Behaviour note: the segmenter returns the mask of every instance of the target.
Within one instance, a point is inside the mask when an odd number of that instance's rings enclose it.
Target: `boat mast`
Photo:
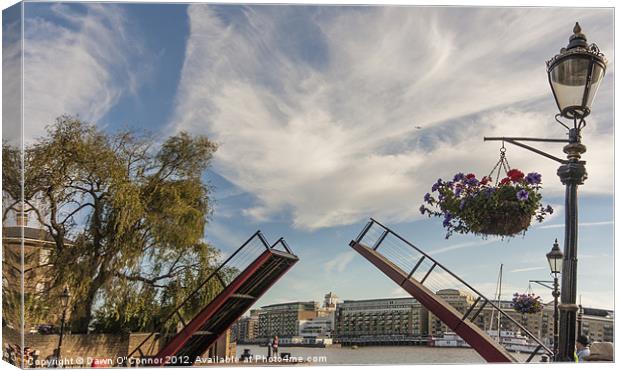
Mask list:
[[[502,278],[503,264],[500,264],[498,288],[497,305],[500,309],[501,307],[501,298]],[[502,343],[501,342],[501,310],[498,310],[497,324],[498,338],[498,342]]]
[[[500,267],[498,278],[496,286],[496,290],[494,296],[497,300],[497,305],[499,306],[501,294],[502,274],[503,264],[501,264]],[[493,329],[493,324],[495,321],[495,308],[493,308],[491,312],[491,317],[489,321],[489,324],[488,331],[492,331]],[[498,312],[497,323],[497,328],[499,334],[500,326],[500,315]]]

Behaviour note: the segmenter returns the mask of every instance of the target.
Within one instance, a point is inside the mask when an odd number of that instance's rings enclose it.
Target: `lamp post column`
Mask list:
[[[61,351],[64,332],[66,316],[66,308],[64,308],[63,311],[61,318],[61,323],[59,336],[59,340],[57,348],[57,361],[54,367],[60,367],[61,359]]]
[[[559,287],[559,280],[557,274],[554,274],[553,289],[552,294],[554,298],[553,325],[553,351],[554,357],[553,361],[557,361],[559,344],[559,307],[558,309],[559,303],[560,292]]]
[[[561,304],[559,306],[560,314],[559,345],[557,360],[562,361],[572,361],[576,337],[576,314],[578,308],[576,304],[577,286],[577,257],[578,235],[578,200],[577,193],[579,185],[583,184],[587,176],[584,162],[579,160],[587,148],[582,144],[579,129],[573,128],[569,132],[569,143],[563,149],[567,156],[568,162],[559,167],[557,172],[562,183],[566,186],[565,205],[565,223],[564,260],[562,266]]]

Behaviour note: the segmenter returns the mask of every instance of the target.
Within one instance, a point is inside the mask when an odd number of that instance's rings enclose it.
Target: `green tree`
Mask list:
[[[108,327],[126,324],[137,330],[151,326],[154,318],[162,315],[162,310],[179,301],[183,293],[211,269],[217,252],[201,240],[211,208],[209,185],[201,179],[217,147],[205,136],[192,136],[182,132],[165,140],[161,146],[155,146],[150,138],[127,131],[112,135],[71,116],[61,116],[47,131],[47,135],[25,148],[25,204],[55,240],[55,248],[51,256],[54,272],[47,282],[51,290],[60,291],[66,284],[72,293],[70,314],[72,331],[85,332],[94,317],[108,320]]]

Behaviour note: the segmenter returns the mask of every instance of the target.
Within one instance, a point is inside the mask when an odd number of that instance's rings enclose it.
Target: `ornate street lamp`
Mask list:
[[[592,103],[604,75],[606,67],[606,60],[595,44],[588,45],[586,36],[581,32],[581,28],[577,22],[573,30],[574,34],[570,37],[568,46],[561,49],[559,54],[547,61],[547,70],[550,84],[561,116],[570,119],[581,120],[589,115]]]
[[[558,356],[559,342],[559,333],[558,329],[559,323],[559,309],[558,299],[560,295],[558,276],[562,269],[562,264],[564,256],[559,247],[557,239],[556,239],[551,251],[546,255],[553,278],[553,284],[552,295],[554,299],[554,308],[553,319],[554,323],[553,330],[553,336],[554,340],[553,344],[554,356],[554,361],[556,361]]]
[[[61,361],[61,350],[65,324],[66,316],[66,312],[68,307],[70,296],[69,292],[67,287],[65,287],[59,298],[63,309],[61,318],[61,322],[59,340],[56,352],[57,361],[56,362],[55,367],[58,367]]]
[[[556,359],[560,361],[571,361],[575,350],[577,305],[576,304],[577,276],[578,205],[577,189],[587,178],[585,163],[580,157],[587,149],[581,142],[581,131],[585,126],[585,119],[591,112],[591,105],[605,73],[606,61],[603,55],[595,44],[588,44],[586,38],[577,22],[569,39],[569,44],[547,62],[548,78],[560,113],[556,114],[556,121],[568,130],[568,139],[554,139],[519,137],[485,137],[485,140],[508,142],[529,150],[560,163],[557,173],[561,181],[565,186],[565,222],[564,259],[562,263],[562,282],[559,327],[559,347]],[[523,141],[565,143],[563,150],[567,155],[567,159],[562,159],[523,143]],[[560,118],[572,120],[572,127],[561,121]]]
[[[581,31],[581,27],[576,23],[569,41],[569,45],[548,61],[547,66],[550,84],[560,112],[560,116],[573,120],[573,127],[569,127],[557,120],[569,129],[569,143],[563,148],[569,160],[558,169],[558,174],[566,189],[565,205],[566,203],[564,259],[562,269],[562,280],[559,345],[558,360],[571,360],[575,349],[576,329],[577,253],[578,214],[577,209],[577,189],[587,178],[585,162],[580,160],[581,156],[586,150],[585,145],[581,144],[581,130],[585,125],[585,117],[591,113],[591,105],[605,73],[606,61],[603,55],[595,44],[588,45],[586,37]]]
[[[550,252],[545,255],[547,259],[550,267],[551,273],[554,275],[561,273],[562,267],[562,261],[564,256],[562,252],[559,247],[558,241],[556,239]]]

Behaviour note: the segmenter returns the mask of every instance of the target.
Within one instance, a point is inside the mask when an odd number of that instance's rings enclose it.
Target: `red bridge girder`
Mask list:
[[[462,320],[462,314],[446,301],[415,280],[408,277],[406,273],[383,256],[371,248],[356,242],[352,241],[350,246],[416,299],[417,300],[464,340],[488,362],[517,362],[499,343],[494,340],[475,324],[467,320]]]

